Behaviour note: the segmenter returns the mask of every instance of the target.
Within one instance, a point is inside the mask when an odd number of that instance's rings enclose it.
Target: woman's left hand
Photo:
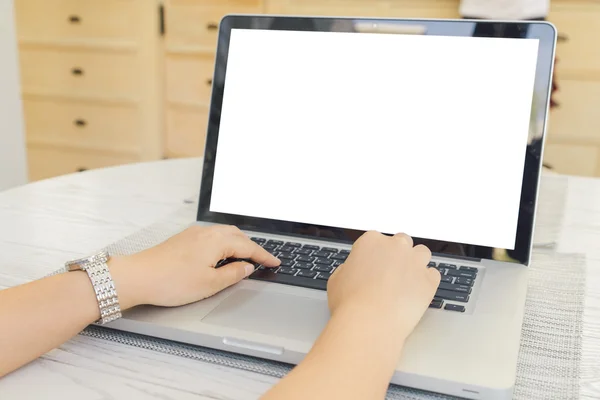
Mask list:
[[[217,269],[214,267],[220,260],[228,258],[250,259],[268,267],[275,267],[281,264],[279,260],[250,239],[236,227],[220,225],[208,227],[193,226],[178,234],[157,246],[131,256],[115,257],[110,261],[109,265],[123,309],[142,304],[150,304],[160,306],[176,306],[188,304],[211,296],[224,289],[242,280],[254,271],[254,266],[246,262],[233,262]]]

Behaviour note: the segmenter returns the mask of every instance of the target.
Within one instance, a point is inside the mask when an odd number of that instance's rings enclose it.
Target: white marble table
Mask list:
[[[184,200],[197,196],[200,180],[201,165],[199,159],[166,161],[98,170],[51,179],[0,193],[0,289],[36,279],[60,267],[65,260],[83,256],[165,217],[179,208]],[[85,337],[76,337],[59,348],[0,380],[0,400],[45,398],[78,399],[255,399],[277,380],[269,377]],[[559,235],[557,251],[587,254],[587,287],[581,379],[581,397],[587,399],[600,398],[600,180],[569,177],[568,182],[565,217]],[[546,175],[545,180],[558,179]]]

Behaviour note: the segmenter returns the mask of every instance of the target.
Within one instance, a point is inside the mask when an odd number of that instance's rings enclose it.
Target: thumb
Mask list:
[[[255,269],[253,265],[249,263],[245,262],[233,262],[215,270],[216,274],[216,278],[215,287],[217,292],[237,283],[243,279],[251,274]]]

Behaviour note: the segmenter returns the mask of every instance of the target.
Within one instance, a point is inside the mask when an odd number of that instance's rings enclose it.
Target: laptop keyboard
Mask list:
[[[326,290],[328,280],[337,267],[344,263],[350,252],[349,250],[303,244],[295,242],[287,242],[256,237],[250,238],[282,261],[278,268],[268,268],[261,266],[248,278],[322,290]],[[427,267],[437,269],[441,275],[441,282],[429,308],[445,309],[450,311],[465,312],[464,305],[453,303],[465,303],[469,301],[473,285],[477,276],[478,269],[474,267],[460,266],[448,263],[440,263],[432,261]]]

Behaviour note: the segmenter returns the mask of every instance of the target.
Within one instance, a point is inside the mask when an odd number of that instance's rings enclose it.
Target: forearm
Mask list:
[[[262,398],[265,400],[283,399],[287,400],[300,399],[383,399],[399,357],[406,336],[402,327],[394,326],[384,319],[383,315],[365,311],[361,313],[348,312],[333,317],[303,362]]]
[[[99,308],[93,288],[87,274],[82,270],[58,275],[46,278],[13,288],[0,291],[0,353],[0,377],[31,361],[66,341],[99,318]],[[130,298],[127,294],[125,276],[122,272],[124,266],[117,261],[111,261],[110,266],[122,307],[126,308],[132,306]]]

